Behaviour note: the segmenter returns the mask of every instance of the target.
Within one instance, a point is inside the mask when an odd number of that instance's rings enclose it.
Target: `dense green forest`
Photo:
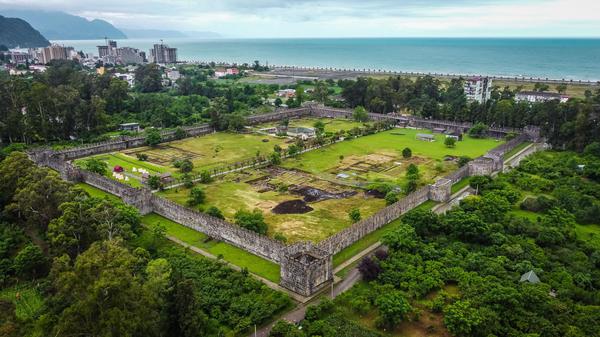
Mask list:
[[[74,62],[53,62],[45,73],[24,77],[0,76],[0,139],[5,146],[0,155],[0,336],[230,336],[247,334],[255,324],[262,325],[292,305],[288,297],[263,286],[245,271],[236,272],[219,261],[207,260],[170,243],[159,225],[154,231],[144,228],[137,210],[112,199],[91,196],[81,188],[61,180],[56,172],[35,166],[22,151],[29,144],[61,144],[108,139],[119,123],[137,121],[144,125],[165,128],[208,122],[219,129],[237,128],[245,115],[273,110],[263,102],[281,87],[241,83],[235,78],[213,81],[210,67],[181,67],[182,78],[172,87],[163,87],[162,69],[152,64],[137,68],[135,88],[111,76],[91,73]],[[424,317],[437,317],[440,324],[428,326],[428,332],[461,336],[598,336],[600,317],[600,228],[600,128],[598,121],[600,93],[587,93],[586,98],[536,104],[514,103],[514,91],[497,87],[486,105],[466,102],[460,81],[442,83],[428,76],[414,80],[393,77],[386,79],[366,79],[301,83],[314,89],[284,103],[292,107],[312,99],[333,106],[364,107],[380,113],[407,112],[424,117],[476,122],[499,126],[539,125],[556,150],[537,154],[522,162],[521,167],[497,177],[473,177],[469,183],[479,194],[464,199],[457,208],[441,216],[421,208],[404,215],[398,228],[384,238],[385,250],[359,262],[364,281],[340,297],[308,309],[302,328],[283,322],[276,323],[271,336],[376,336],[389,334]],[[520,281],[521,276],[533,270],[540,282]],[[346,103],[331,100],[333,88],[340,89]]]
[[[541,152],[528,159],[518,168],[495,179],[488,177],[474,177],[469,183],[481,193],[464,199],[458,207],[444,215],[437,215],[428,210],[414,210],[405,215],[399,228],[386,236],[383,241],[389,249],[362,260],[359,267],[366,281],[335,300],[313,309],[318,315],[309,314],[301,332],[285,322],[279,322],[271,337],[306,336],[374,336],[394,331],[399,325],[418,321],[420,316],[441,315],[446,330],[454,336],[600,336],[600,226],[600,143],[594,143],[581,155],[569,152]],[[539,277],[539,283],[520,280],[521,276],[532,271]],[[444,334],[440,327],[429,326],[431,335]],[[372,322],[369,327],[357,327],[358,322]],[[357,332],[347,335],[348,328]]]
[[[53,62],[46,72],[29,77],[17,77],[0,74],[0,100],[7,103],[0,106],[0,139],[5,143],[42,143],[74,140],[95,141],[109,138],[108,132],[115,131],[120,122],[140,122],[143,127],[150,126],[168,128],[210,121],[218,129],[227,129],[230,124],[236,125],[249,114],[271,111],[273,107],[265,102],[281,86],[251,84],[238,81],[239,75],[223,80],[214,80],[209,77],[215,72],[210,66],[180,66],[182,76],[173,86],[164,87],[162,81],[163,69],[154,64],[140,66],[135,72],[135,88],[129,88],[127,83],[109,75],[97,75],[71,61]],[[460,121],[479,122],[493,126],[520,127],[531,125],[541,126],[543,133],[554,147],[580,151],[590,142],[600,140],[600,92],[587,92],[584,99],[574,98],[565,103],[554,101],[533,104],[524,102],[518,103],[513,100],[516,91],[508,88],[494,88],[491,99],[484,104],[466,101],[461,80],[442,82],[431,77],[421,77],[414,80],[400,77],[392,77],[385,79],[361,78],[356,80],[324,81],[305,81],[293,86],[301,94],[284,102],[280,99],[275,100],[276,105],[286,104],[293,108],[308,100],[314,100],[328,105],[353,108],[361,106],[378,113],[407,112],[420,117]],[[334,87],[340,89],[344,102],[333,100]],[[311,92],[304,93],[304,88],[311,86]],[[259,69],[261,65],[255,64],[253,68]]]
[[[244,333],[256,324],[261,324],[292,304],[286,295],[272,290],[252,278],[246,271],[236,272],[222,262],[208,260],[169,243],[164,236],[165,229],[160,227],[151,231],[142,226],[138,210],[113,199],[92,197],[80,188],[61,180],[57,173],[45,168],[39,168],[20,152],[11,152],[0,164],[0,336],[232,336]]]

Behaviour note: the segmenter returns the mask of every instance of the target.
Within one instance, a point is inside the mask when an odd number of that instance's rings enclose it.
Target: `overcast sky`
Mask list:
[[[94,0],[0,0],[0,6],[6,8],[59,10],[89,18],[102,18],[122,28],[168,29],[186,31],[213,31],[228,37],[321,37],[403,36],[415,37],[432,36],[465,37],[501,36],[522,37],[557,36],[600,37],[600,0],[324,0],[251,0]]]

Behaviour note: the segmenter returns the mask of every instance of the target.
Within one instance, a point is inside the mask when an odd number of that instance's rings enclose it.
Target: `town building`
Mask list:
[[[150,51],[151,58],[151,62],[163,64],[173,63],[177,63],[177,48],[171,48],[167,45],[162,43],[160,44],[154,44],[153,48]]]
[[[48,63],[52,60],[67,60],[71,58],[71,54],[74,50],[73,47],[69,47],[61,46],[57,44],[53,44],[47,47],[41,48],[37,54],[37,58],[39,62],[44,64]]]
[[[167,78],[171,80],[172,81],[177,81],[181,76],[180,72],[177,70],[167,70],[166,73]]]
[[[565,95],[556,93],[545,92],[529,91],[523,91],[515,94],[515,100],[518,102],[526,101],[527,102],[533,103],[550,101],[554,100],[558,100],[562,103],[569,101],[570,96]]]
[[[11,63],[18,64],[23,64],[27,63],[30,59],[30,56],[28,52],[18,51],[14,51],[10,50],[7,54]]]
[[[115,72],[114,77],[127,82],[129,87],[133,87],[135,83],[135,78],[133,74],[127,73],[116,73]]]
[[[291,98],[295,97],[296,93],[296,90],[294,89],[285,89],[281,90],[278,90],[277,94],[277,97],[286,98]]]
[[[124,123],[119,125],[119,130],[124,131],[128,131],[139,132],[140,130],[140,124],[138,123]]]
[[[139,64],[145,62],[145,53],[137,49],[129,47],[122,47],[116,49],[117,62],[121,64]]]
[[[492,83],[492,79],[487,77],[474,77],[464,80],[464,91],[468,101],[476,101],[480,103],[484,103],[490,98],[491,94]]]

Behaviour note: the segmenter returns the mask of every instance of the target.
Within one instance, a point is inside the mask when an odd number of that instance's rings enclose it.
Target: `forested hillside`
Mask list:
[[[26,48],[44,47],[50,45],[49,41],[36,30],[28,23],[22,19],[5,17],[0,15],[0,45],[3,45],[9,48],[19,47]]]
[[[119,30],[107,21],[95,19],[90,21],[85,18],[56,11],[30,10],[1,10],[0,14],[7,16],[20,18],[30,23],[34,28],[38,30],[47,38],[51,40],[90,39],[101,39],[105,37],[113,39],[122,39],[127,38],[124,33]]]

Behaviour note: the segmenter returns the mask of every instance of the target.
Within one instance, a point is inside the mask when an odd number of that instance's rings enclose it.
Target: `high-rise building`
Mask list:
[[[105,57],[109,55],[109,46],[103,45],[104,46],[100,45],[102,46],[97,46],[98,50],[99,58],[101,58]]]
[[[170,63],[177,63],[177,48],[171,48],[167,45],[160,43],[162,44],[155,44],[153,48],[150,51],[151,57],[151,61],[155,63],[161,63],[165,64]]]
[[[66,60],[70,58],[71,51],[73,51],[73,47],[66,47],[55,44],[48,47],[41,48],[38,56],[38,60],[42,63],[47,63],[53,60]]]
[[[490,98],[492,85],[492,79],[487,77],[474,77],[465,80],[464,85],[464,91],[468,101],[476,101],[480,103],[484,103]]]
[[[117,61],[122,64],[136,64],[143,63],[145,58],[145,54],[137,49],[129,47],[122,47],[117,49]]]

